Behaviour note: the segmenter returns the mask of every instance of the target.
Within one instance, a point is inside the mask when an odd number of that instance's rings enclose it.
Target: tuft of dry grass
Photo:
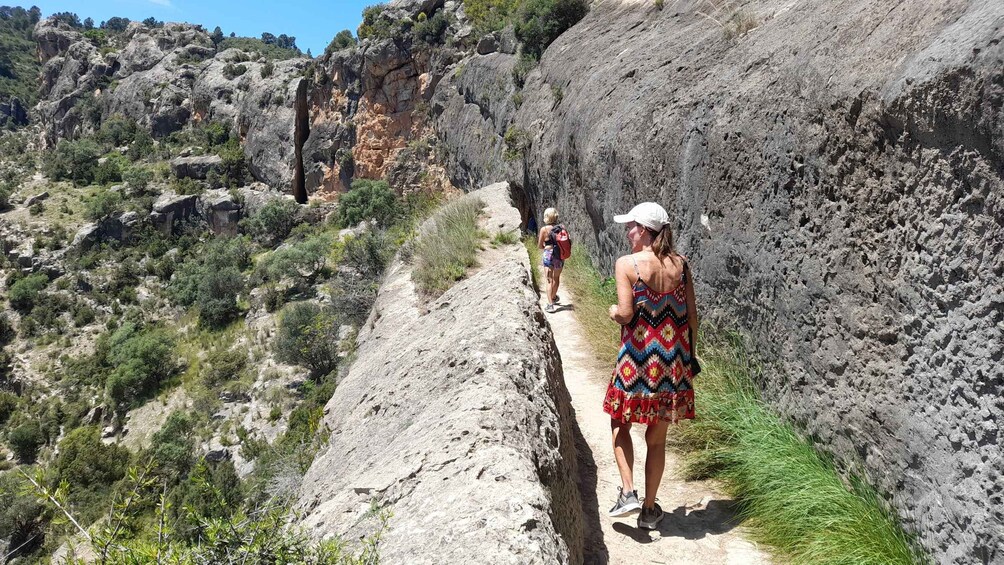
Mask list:
[[[447,204],[434,214],[420,234],[415,242],[414,251],[415,266],[412,277],[422,292],[434,296],[440,295],[465,276],[468,269],[475,266],[481,240],[487,235],[477,226],[477,220],[484,206],[484,202],[477,198],[462,198]]]

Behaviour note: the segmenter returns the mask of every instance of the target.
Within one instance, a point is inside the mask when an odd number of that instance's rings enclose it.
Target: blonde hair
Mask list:
[[[543,220],[545,224],[549,225],[556,224],[559,218],[557,210],[554,208],[547,208],[544,212],[543,216]]]

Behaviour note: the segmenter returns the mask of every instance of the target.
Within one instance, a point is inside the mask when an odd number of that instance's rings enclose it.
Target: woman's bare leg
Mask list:
[[[659,422],[648,426],[645,435],[647,446],[647,452],[645,464],[645,489],[643,505],[647,508],[654,508],[656,496],[664,471],[666,459],[666,437],[668,430],[669,422],[660,420]]]
[[[611,424],[613,447],[615,458],[620,476],[622,480],[622,486],[625,493],[630,492],[634,490],[633,481],[633,468],[634,456],[632,439],[630,433],[631,423],[623,423],[617,420],[611,419]]]
[[[553,301],[550,294],[552,285],[553,275],[553,269],[548,266],[545,270],[547,285],[547,289],[548,303],[552,305]]]
[[[562,269],[556,267],[553,272],[550,278],[549,297],[549,302],[553,304],[557,296],[560,281],[560,277]]]

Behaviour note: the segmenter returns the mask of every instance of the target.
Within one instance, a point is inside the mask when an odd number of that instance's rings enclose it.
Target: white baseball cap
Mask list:
[[[637,205],[626,214],[615,215],[613,220],[617,223],[624,223],[635,222],[654,231],[659,231],[666,225],[670,223],[668,214],[664,208],[658,204],[653,202],[644,202]]]

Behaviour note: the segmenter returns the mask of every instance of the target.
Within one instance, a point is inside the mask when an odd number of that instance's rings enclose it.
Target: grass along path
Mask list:
[[[817,452],[763,402],[755,383],[756,365],[736,337],[703,325],[699,352],[704,370],[695,383],[698,418],[675,429],[675,450],[682,451],[681,475],[688,480],[718,479],[726,492],[739,502],[739,514],[752,539],[767,544],[778,561],[803,565],[903,565],[927,562],[899,527],[896,519],[870,487],[854,476],[846,484],[830,460]],[[579,246],[564,268],[562,280],[578,298],[574,309],[586,338],[599,360],[612,366],[620,343],[617,329],[606,317],[607,306],[617,301],[614,285],[600,277]]]

